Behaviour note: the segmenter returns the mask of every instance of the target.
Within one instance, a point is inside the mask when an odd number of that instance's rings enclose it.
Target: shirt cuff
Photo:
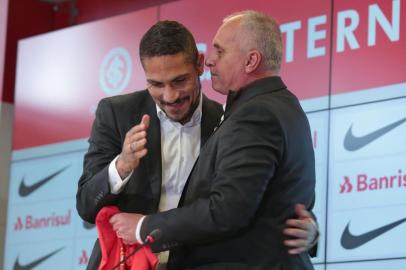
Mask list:
[[[116,167],[116,162],[119,156],[119,154],[110,164],[108,169],[110,190],[112,194],[119,194],[129,180],[133,172],[133,170],[125,179],[121,179]]]
[[[141,238],[140,233],[142,224],[146,216],[143,216],[139,221],[136,228],[135,235],[137,241],[141,244],[145,243],[144,242]]]

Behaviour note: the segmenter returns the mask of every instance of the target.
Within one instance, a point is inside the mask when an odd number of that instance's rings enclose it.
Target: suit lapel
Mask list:
[[[147,142],[146,146],[148,150],[146,157],[146,165],[147,175],[150,179],[151,185],[151,189],[153,197],[157,199],[157,203],[156,207],[158,208],[160,198],[161,186],[162,171],[161,152],[161,141],[160,124],[159,120],[157,116],[155,104],[151,97],[149,95],[148,98],[147,113],[150,117],[150,124],[149,128],[147,132]]]
[[[202,111],[201,132],[201,147],[204,145],[213,132],[215,127],[216,127],[220,120],[221,114],[221,110],[219,110],[218,104],[214,103],[207,98],[203,95]]]
[[[215,127],[219,124],[220,119],[223,112],[222,107],[218,104],[210,100],[203,95],[202,111],[201,130],[201,149],[210,137],[213,132]],[[191,176],[199,159],[199,156],[194,164],[190,174],[189,175],[184,187],[182,193],[178,206],[183,206],[185,198],[188,186],[191,180]]]

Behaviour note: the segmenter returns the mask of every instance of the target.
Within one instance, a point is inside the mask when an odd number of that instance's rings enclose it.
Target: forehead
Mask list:
[[[143,65],[146,76],[148,80],[164,81],[168,81],[173,79],[179,76],[186,75],[198,75],[197,71],[193,64],[188,59],[184,53],[179,53],[174,55],[168,55],[148,57],[143,59]]]
[[[231,20],[226,22],[220,27],[215,36],[213,40],[213,44],[217,46],[225,46],[229,45],[230,46],[239,41],[237,39],[240,25],[240,21],[237,19],[233,19]]]

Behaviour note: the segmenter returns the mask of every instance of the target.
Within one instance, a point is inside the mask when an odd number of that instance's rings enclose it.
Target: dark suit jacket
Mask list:
[[[169,269],[265,269],[313,269],[308,254],[288,255],[287,249],[283,244],[283,230],[286,219],[294,217],[294,204],[303,202],[310,211],[314,203],[315,172],[314,155],[308,121],[296,97],[288,91],[279,77],[269,77],[255,82],[228,98],[224,121],[201,150],[200,156],[189,178],[181,200],[182,207],[164,212],[147,216],[141,228],[141,236],[145,237],[148,233],[157,228],[162,231],[161,248],[172,250],[169,263]]]
[[[148,214],[156,213],[159,205],[161,184],[161,146],[160,123],[156,113],[156,106],[147,90],[124,95],[106,98],[100,101],[96,114],[96,118],[93,124],[91,135],[89,139],[89,148],[84,160],[83,173],[79,181],[76,202],[79,215],[87,222],[94,223],[96,215],[101,208],[107,205],[117,205],[121,211]],[[148,155],[141,160],[138,168],[134,172],[122,192],[118,195],[111,194],[108,179],[108,167],[111,161],[121,152],[126,133],[135,125],[140,123],[141,119],[144,114],[150,115],[150,126],[148,132],[147,143]],[[201,146],[205,143],[217,124],[223,112],[221,105],[203,96],[201,128]],[[100,261],[100,249],[97,241],[88,265],[88,269],[97,269]]]

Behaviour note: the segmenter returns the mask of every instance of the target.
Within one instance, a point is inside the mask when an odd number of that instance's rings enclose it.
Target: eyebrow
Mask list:
[[[217,49],[223,49],[218,43],[214,43],[213,46]]]
[[[151,84],[154,83],[160,83],[162,82],[151,79],[147,79],[147,82]]]

